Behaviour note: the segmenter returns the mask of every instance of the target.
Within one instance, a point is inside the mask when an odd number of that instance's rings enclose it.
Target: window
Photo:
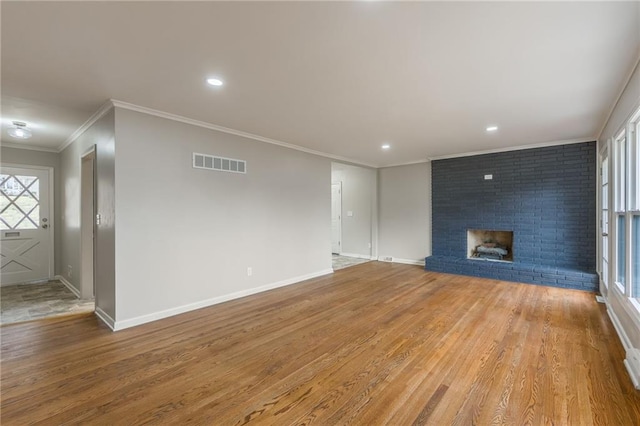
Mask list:
[[[0,174],[0,230],[14,230],[37,229],[39,221],[39,201],[39,179],[35,176],[27,176],[4,174]]]
[[[633,211],[637,213],[640,211],[640,117],[638,117],[635,122],[630,126],[629,157],[628,189],[629,197],[629,210]],[[637,114],[640,115],[640,109]]]
[[[626,191],[627,193],[626,176],[626,133],[624,130],[615,140],[615,155],[616,159],[615,164],[615,211],[618,213],[623,213],[626,209]]]
[[[628,267],[630,282],[630,296],[640,302],[640,110],[638,110],[632,119],[629,127],[628,144],[628,158],[627,188],[628,195],[627,222],[629,225],[629,242],[630,247],[627,251]]]
[[[616,269],[616,282],[624,288],[626,281],[626,238],[625,225],[626,219],[624,215],[619,215],[617,218],[617,229],[616,238],[617,242],[616,255],[617,262]]]
[[[632,220],[632,235],[631,258],[631,281],[633,285],[632,290],[632,296],[640,302],[640,214],[634,214]]]
[[[615,137],[610,147],[613,151],[612,162],[612,181],[608,188],[609,196],[613,196],[612,228],[611,241],[601,243],[605,251],[607,245],[612,247],[613,255],[611,262],[611,276],[620,290],[633,301],[632,305],[640,309],[640,109],[638,109],[627,123],[622,131]],[[605,207],[606,195],[603,194],[603,211]],[[603,188],[606,182],[603,177]]]

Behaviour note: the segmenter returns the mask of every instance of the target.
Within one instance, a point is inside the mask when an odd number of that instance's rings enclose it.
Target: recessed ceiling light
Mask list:
[[[12,123],[13,125],[8,128],[8,134],[15,138],[22,139],[26,139],[31,138],[32,134],[30,130],[26,128],[26,123],[18,121],[13,121]]]
[[[497,126],[490,126],[486,128],[486,131],[489,132],[493,132],[499,129],[498,128]]]
[[[386,150],[390,149],[390,145],[389,144],[385,144],[380,147],[384,150]]]
[[[223,81],[217,78],[208,78],[207,81],[208,84],[214,86],[221,86],[223,85]]]

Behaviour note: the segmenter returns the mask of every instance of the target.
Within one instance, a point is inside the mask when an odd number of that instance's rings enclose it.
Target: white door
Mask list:
[[[49,170],[9,167],[2,166],[0,170],[0,252],[1,258],[0,273],[0,284],[4,285],[48,279],[52,277],[53,258],[52,245],[52,224],[50,212],[50,199]]]
[[[332,253],[339,254],[341,253],[341,183],[332,183],[331,203],[332,209],[331,207],[332,214],[331,218],[332,232]]]
[[[601,259],[600,269],[602,282],[608,289],[609,271],[609,195],[609,169],[608,152],[605,151],[601,157],[600,169],[601,177],[601,224],[600,228],[601,234],[601,243],[600,247]]]

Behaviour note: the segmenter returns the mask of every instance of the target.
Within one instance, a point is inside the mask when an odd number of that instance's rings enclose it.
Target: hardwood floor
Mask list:
[[[191,424],[224,425],[263,424],[462,425],[477,424],[640,425],[640,393],[634,390],[622,363],[625,355],[603,306],[597,304],[590,293],[427,272],[415,266],[370,262],[309,281],[114,333],[88,315],[2,326],[1,424]]]

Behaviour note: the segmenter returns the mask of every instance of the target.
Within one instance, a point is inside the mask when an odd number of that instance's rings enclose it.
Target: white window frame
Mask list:
[[[634,294],[634,287],[640,288],[634,281],[633,272],[633,258],[638,255],[633,252],[633,231],[632,226],[634,217],[640,217],[640,105],[626,122],[622,128],[608,144],[613,154],[614,161],[609,165],[613,167],[610,176],[610,183],[609,196],[614,198],[610,202],[613,208],[611,214],[609,240],[610,252],[612,256],[609,263],[610,269],[609,275],[620,293],[627,299],[635,310],[635,316],[640,319],[640,290]],[[624,222],[624,234],[625,242],[624,253],[619,253],[618,224],[621,218]],[[624,272],[625,280],[624,284],[618,281],[619,270],[618,268],[620,256],[624,257],[625,268]]]
[[[612,146],[614,158],[613,165],[613,195],[613,205],[612,224],[610,225],[614,230],[613,235],[610,235],[609,243],[612,247],[613,257],[613,262],[608,264],[611,268],[613,281],[623,295],[629,295],[628,264],[626,254],[628,250],[629,232],[626,215],[627,189],[626,181],[627,181],[628,160],[627,149],[627,126],[624,126],[618,134],[614,137]],[[623,218],[625,226],[625,253],[619,253],[619,218]],[[620,256],[623,256],[625,263],[625,283],[618,282],[619,272],[619,264]]]
[[[627,134],[627,192],[626,196],[627,200],[627,207],[625,212],[627,231],[627,286],[627,292],[625,293],[630,299],[633,305],[640,311],[640,294],[634,294],[633,289],[635,287],[640,289],[640,284],[634,283],[633,270],[633,258],[639,258],[637,254],[633,252],[633,243],[632,239],[633,233],[633,218],[640,215],[640,108],[638,108],[629,121],[626,134]]]

